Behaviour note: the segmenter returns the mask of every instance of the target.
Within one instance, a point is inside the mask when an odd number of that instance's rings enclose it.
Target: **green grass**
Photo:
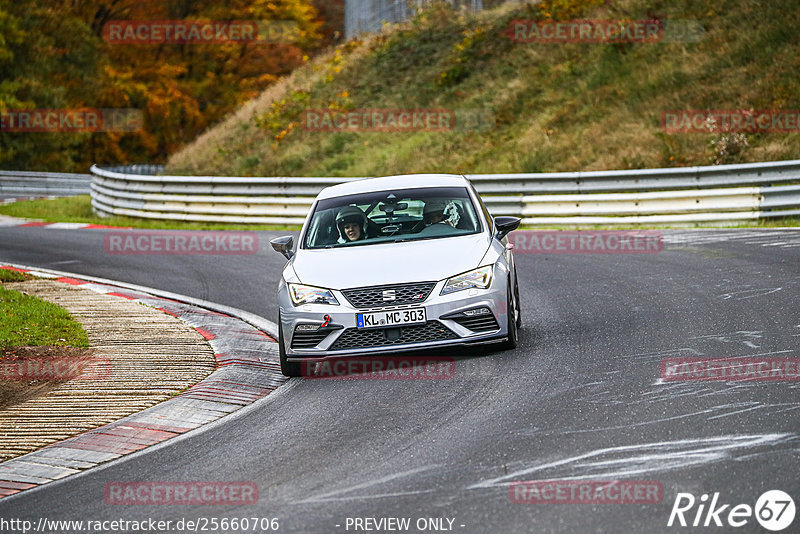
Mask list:
[[[516,44],[503,35],[512,19],[542,19],[537,6],[514,3],[476,14],[455,13],[439,4],[384,34],[344,44],[301,67],[170,158],[166,171],[170,174],[233,176],[367,176],[437,172],[469,174],[637,169],[800,159],[800,133],[746,134],[744,142],[715,134],[666,134],[660,128],[661,111],[685,109],[800,109],[799,45],[800,5],[796,0],[657,0],[621,0],[613,2],[557,1],[555,5],[589,5],[568,18],[694,20],[702,25],[705,33],[698,42],[668,42],[645,44]],[[485,130],[437,132],[314,132],[299,126],[303,110],[332,107],[339,109],[381,108],[483,110],[494,114],[494,126]],[[297,226],[167,222],[123,217],[101,218],[94,216],[87,196],[65,199],[32,201],[0,206],[0,214],[50,221],[79,222],[125,227],[200,230],[297,230]],[[735,227],[797,226],[797,219],[736,223]]]
[[[800,156],[800,134],[747,134],[747,144],[721,154],[712,144],[720,135],[662,133],[659,124],[663,109],[799,109],[800,105],[796,27],[800,26],[800,4],[793,0],[732,0],[723,4],[713,0],[620,0],[587,10],[574,18],[688,19],[700,21],[706,31],[701,41],[646,44],[517,44],[502,35],[511,19],[541,18],[538,7],[513,4],[471,16],[455,13],[439,6],[383,35],[347,44],[312,61],[170,158],[166,170],[173,174],[273,176],[376,176],[407,173],[507,173],[650,168],[795,159]],[[313,132],[298,126],[302,110],[327,108],[331,105],[340,109],[389,108],[489,109],[496,118],[495,126],[485,131],[349,133]]]
[[[748,228],[753,227],[773,228],[792,227],[800,227],[800,219],[791,217],[785,217],[787,218],[765,219],[760,220],[757,224],[749,225],[739,225],[734,227]]]
[[[0,206],[0,214],[29,219],[39,219],[51,222],[77,222],[146,229],[207,230],[233,230],[300,231],[301,225],[265,225],[193,223],[139,219],[124,217],[100,218],[91,212],[88,196],[82,196],[43,200],[24,201]],[[695,227],[763,228],[790,227],[800,227],[800,218],[781,218],[729,224],[725,225],[699,224],[689,225]],[[638,229],[665,229],[676,225],[550,225],[546,229],[630,229],[634,227]],[[15,277],[23,273],[0,269],[0,281],[19,281],[27,278],[13,278],[7,279],[3,277]],[[544,229],[539,226],[523,226],[522,229]],[[86,216],[86,206],[90,207]]]
[[[0,265],[0,282],[14,282],[23,281],[34,278],[33,276],[26,273],[21,272],[3,268]]]
[[[34,219],[50,222],[73,222],[145,229],[206,230],[283,230],[299,228],[291,226],[281,225],[231,224],[194,222],[167,221],[131,218],[132,217],[98,217],[92,210],[89,195],[49,199],[22,201],[0,206],[0,214],[19,218]]]
[[[0,347],[39,346],[65,346],[86,348],[89,344],[87,336],[81,325],[74,320],[68,312],[56,305],[28,295],[0,286]]]
[[[39,219],[51,222],[83,222],[92,219],[99,219],[92,210],[89,194],[78,196],[53,199],[44,199],[21,201],[9,204],[0,205],[0,214],[14,217]]]

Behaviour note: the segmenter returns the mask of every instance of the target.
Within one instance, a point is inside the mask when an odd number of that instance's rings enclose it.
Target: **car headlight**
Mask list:
[[[293,283],[289,283],[288,286],[290,297],[294,305],[307,304],[321,304],[340,305],[330,290],[316,287]]]
[[[472,288],[485,289],[489,287],[492,281],[493,266],[486,266],[458,275],[447,280],[440,294],[445,295],[451,293]]]

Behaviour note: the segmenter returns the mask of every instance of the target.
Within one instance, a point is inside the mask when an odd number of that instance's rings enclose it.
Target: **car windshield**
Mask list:
[[[313,249],[367,245],[380,243],[434,239],[478,233],[482,229],[472,201],[465,187],[443,187],[439,188],[421,188],[374,192],[325,199],[318,202],[314,211],[303,242],[305,248]]]

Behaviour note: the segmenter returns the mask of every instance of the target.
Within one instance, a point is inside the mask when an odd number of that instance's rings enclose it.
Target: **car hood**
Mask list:
[[[488,236],[482,233],[472,235],[398,243],[387,243],[361,246],[314,250],[302,249],[292,258],[292,266],[301,283],[333,289],[340,289],[411,282],[438,281],[478,267],[490,244]]]

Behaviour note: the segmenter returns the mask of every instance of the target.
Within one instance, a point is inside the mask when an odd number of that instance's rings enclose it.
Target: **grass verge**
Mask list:
[[[800,25],[800,4],[795,0],[732,0],[724,4],[711,0],[645,1],[544,0],[537,5],[513,3],[475,14],[459,13],[438,1],[409,21],[361,41],[352,40],[301,67],[169,158],[167,174],[242,176],[374,176],[423,172],[498,173],[658,168],[795,159],[800,151],[800,132],[719,133],[673,133],[662,126],[662,113],[671,110],[797,110],[800,106],[796,26]],[[511,20],[551,20],[583,19],[692,21],[700,30],[696,36],[649,43],[518,43],[507,36]],[[325,109],[340,112],[376,109],[444,109],[462,111],[466,119],[461,128],[377,132],[354,128],[317,129],[304,111]],[[544,5],[575,8],[567,13],[543,9]]]
[[[88,347],[88,337],[80,324],[76,322],[68,312],[56,305],[28,295],[0,286],[0,344],[0,348],[28,346],[47,346]],[[7,269],[0,269],[3,277],[10,276],[2,272]]]
[[[274,230],[299,229],[299,226],[248,224],[237,224],[171,221],[141,219],[129,217],[98,217],[92,210],[89,194],[70,197],[22,201],[4,205],[0,205],[0,214],[18,218],[35,219],[50,222],[70,222],[145,229],[204,230]]]
[[[0,206],[0,214],[27,219],[38,219],[50,222],[77,222],[102,225],[148,229],[201,230],[231,230],[300,231],[300,225],[265,225],[198,223],[138,219],[125,217],[100,218],[92,213],[88,195],[53,199],[25,201]],[[582,226],[568,225],[550,225],[546,229],[588,229],[592,230],[607,229],[658,229],[694,227],[699,228],[753,228],[800,227],[800,218],[780,218],[722,225],[717,224],[663,225],[589,225]],[[546,227],[522,225],[522,229],[544,229]]]
[[[31,275],[26,273],[0,267],[0,283],[5,282],[19,282],[35,278]]]
[[[91,354],[87,335],[82,327],[67,311],[56,305],[0,285],[0,409],[44,395],[64,382],[67,378],[39,376],[17,376],[14,370],[25,369],[26,362],[33,363],[40,369],[42,360],[77,362],[90,358]],[[0,269],[0,282],[15,282],[33,279],[31,275],[8,269]]]

